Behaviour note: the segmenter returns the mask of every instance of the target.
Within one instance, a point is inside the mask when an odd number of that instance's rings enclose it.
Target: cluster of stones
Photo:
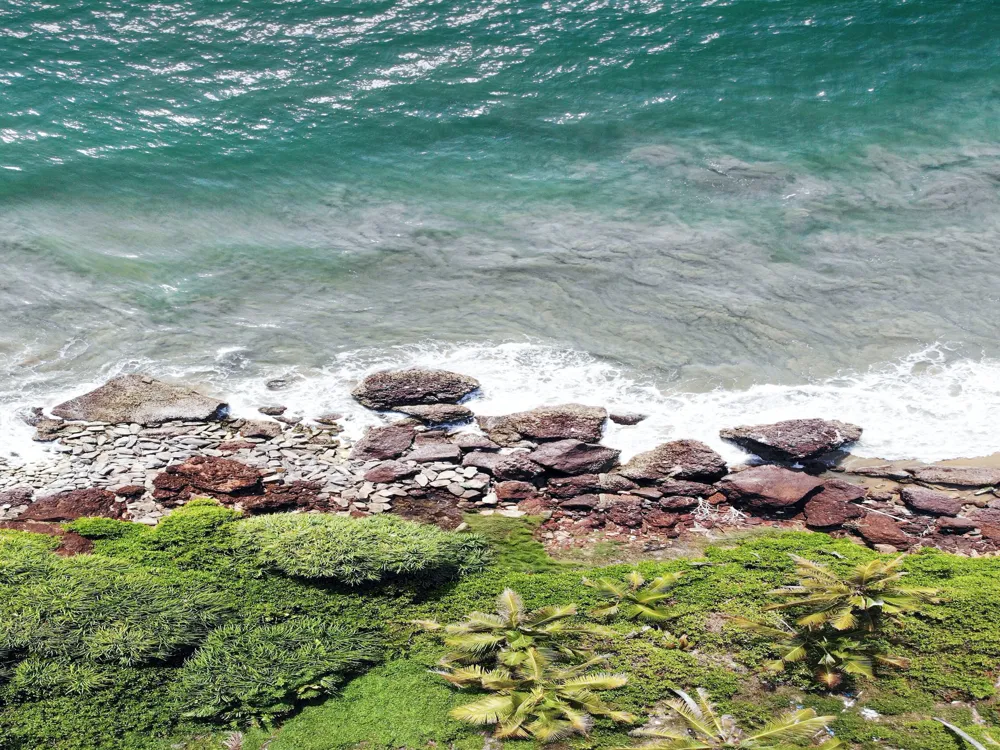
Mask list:
[[[760,526],[806,527],[855,537],[883,551],[931,545],[976,555],[1000,550],[1000,470],[977,467],[927,466],[902,469],[890,465],[853,469],[855,481],[831,473],[846,446],[859,439],[861,428],[840,422],[808,419],[726,429],[720,435],[758,456],[760,463],[729,467],[711,447],[694,440],[672,440],[621,463],[619,451],[601,444],[605,423],[636,424],[642,415],[611,415],[603,408],[569,403],[500,416],[475,417],[465,403],[480,387],[473,378],[438,370],[381,371],[364,379],[352,394],[360,403],[387,416],[387,424],[372,428],[352,446],[343,436],[335,414],[304,422],[278,406],[263,406],[261,419],[230,419],[225,403],[139,375],[118,377],[95,391],[54,408],[51,417],[34,414],[38,439],[53,444],[54,460],[44,465],[0,466],[0,526],[60,533],[52,524],[90,514],[153,523],[194,496],[211,496],[248,514],[295,510],[360,515],[388,512],[453,528],[461,523],[462,512],[544,515],[542,535],[556,545],[599,535],[659,545],[686,534]]]

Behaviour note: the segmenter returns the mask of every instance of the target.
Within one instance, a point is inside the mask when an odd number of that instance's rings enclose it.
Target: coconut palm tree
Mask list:
[[[437,672],[457,687],[478,687],[493,694],[456,708],[449,713],[455,719],[478,725],[496,725],[496,738],[531,738],[547,743],[575,734],[587,734],[593,722],[593,716],[603,716],[618,722],[628,723],[634,720],[631,714],[614,710],[601,699],[597,692],[617,688],[627,684],[627,676],[602,672],[587,674],[589,670],[605,661],[607,657],[594,657],[582,663],[568,666],[552,661],[544,651],[533,647],[529,647],[519,652],[519,662],[511,667],[503,666],[488,670],[479,665],[459,666]]]
[[[852,573],[845,577],[840,577],[825,566],[795,555],[790,555],[796,564],[796,572],[799,578],[798,585],[781,587],[771,592],[788,600],[769,606],[769,610],[800,608],[804,613],[795,620],[797,625],[812,630],[828,626],[838,631],[857,631],[871,633],[878,629],[880,618],[885,615],[896,621],[899,614],[919,611],[924,604],[938,602],[935,589],[904,586],[900,582],[906,574],[902,571],[903,555],[887,561],[877,559],[857,565]]]
[[[610,633],[604,628],[593,624],[572,622],[577,612],[576,605],[550,606],[527,612],[519,595],[508,587],[498,596],[496,613],[473,612],[462,622],[442,626],[435,621],[413,621],[427,630],[444,632],[444,642],[452,651],[441,659],[443,664],[483,663],[494,659],[507,666],[516,666],[520,658],[520,653],[532,647],[544,652],[549,660],[561,657],[572,659],[587,658],[594,652],[585,645],[588,638],[605,637]]]
[[[648,582],[637,569],[628,574],[626,585],[603,577],[594,581],[584,578],[583,585],[594,589],[604,598],[612,601],[591,611],[592,616],[601,619],[607,619],[620,614],[630,620],[640,620],[656,624],[672,619],[669,610],[662,604],[671,596],[670,592],[682,576],[683,572],[670,573],[658,577]]]
[[[768,750],[792,743],[800,744],[810,742],[819,734],[825,731],[834,716],[817,716],[813,709],[801,709],[788,712],[756,731],[747,731],[740,728],[732,716],[719,714],[709,699],[707,691],[698,688],[697,699],[680,690],[675,691],[680,698],[667,703],[674,716],[673,724],[669,727],[638,731],[638,735],[654,738],[653,742],[644,747],[650,750],[715,750],[725,748],[739,748],[743,750]],[[826,750],[841,746],[839,741],[829,737],[819,746]]]

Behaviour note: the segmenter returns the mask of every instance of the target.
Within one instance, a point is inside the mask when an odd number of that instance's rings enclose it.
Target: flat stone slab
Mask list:
[[[1000,469],[985,467],[937,466],[930,466],[913,470],[913,475],[917,480],[933,484],[946,485],[960,487],[986,487],[1000,484]]]
[[[52,411],[53,415],[70,420],[117,423],[134,423],[149,425],[175,420],[194,421],[205,421],[222,418],[229,407],[223,402],[203,395],[184,386],[169,384],[141,374],[130,374],[116,377],[93,391],[58,405]]]
[[[798,461],[816,458],[859,440],[863,429],[855,425],[834,420],[812,419],[793,419],[770,424],[741,426],[720,430],[720,437],[734,443],[767,460],[786,461]]]

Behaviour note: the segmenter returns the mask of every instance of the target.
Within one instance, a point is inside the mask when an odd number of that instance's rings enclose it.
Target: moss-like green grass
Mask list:
[[[1000,737],[1000,718],[995,686],[1000,670],[1000,558],[961,558],[930,550],[907,557],[908,583],[939,588],[946,599],[925,615],[904,617],[904,625],[886,630],[884,650],[911,659],[910,669],[880,668],[877,679],[846,684],[837,696],[817,689],[804,666],[772,678],[761,669],[774,655],[768,642],[735,626],[729,617],[771,618],[769,590],[788,581],[794,567],[788,553],[805,556],[843,572],[876,554],[849,541],[810,533],[770,533],[707,546],[701,558],[638,562],[647,578],[669,571],[684,571],[670,606],[674,616],[666,628],[693,639],[694,650],[673,650],[664,634],[619,621],[601,650],[611,656],[611,669],[631,675],[629,684],[604,696],[616,707],[646,717],[676,688],[706,687],[724,711],[753,727],[795,704],[836,716],[832,729],[851,747],[866,750],[957,750],[962,745],[931,717],[940,716],[979,737]],[[365,632],[377,641],[380,653],[330,697],[312,699],[309,687],[287,697],[294,711],[252,727],[244,726],[244,750],[314,750],[416,748],[482,748],[484,739],[477,729],[449,720],[448,709],[469,699],[428,671],[442,653],[438,641],[408,624],[412,619],[458,620],[472,610],[492,610],[497,594],[507,586],[520,592],[528,608],[576,602],[583,611],[600,603],[594,591],[579,584],[582,575],[624,578],[632,565],[596,567],[551,560],[532,536],[538,520],[474,516],[469,523],[495,549],[490,565],[460,576],[396,576],[358,587],[264,570],[233,528],[235,516],[216,506],[203,505],[177,512],[155,530],[102,520],[77,522],[74,527],[97,541],[92,565],[117,567],[139,581],[158,580],[166,593],[177,583],[195,580],[220,597],[217,629],[239,623],[263,628],[301,618]],[[97,682],[71,693],[50,671],[0,677],[0,749],[147,750],[220,748],[229,727],[188,717],[179,677],[194,650],[175,637],[176,655],[130,665],[94,660]],[[0,578],[25,580],[52,565],[51,540],[0,533]],[[600,720],[591,735],[560,742],[559,749],[610,748],[634,745],[625,728]],[[32,690],[30,682],[44,677],[58,687]],[[527,749],[531,743],[507,742],[508,750]]]

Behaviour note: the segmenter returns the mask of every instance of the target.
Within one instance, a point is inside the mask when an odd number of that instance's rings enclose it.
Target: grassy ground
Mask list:
[[[774,655],[767,642],[736,627],[727,617],[767,618],[768,591],[790,579],[790,551],[844,571],[876,554],[847,541],[808,532],[757,535],[706,547],[702,558],[637,563],[647,578],[668,571],[685,571],[672,603],[671,633],[692,638],[694,650],[673,650],[664,635],[619,622],[602,650],[612,655],[611,668],[631,675],[629,685],[605,695],[615,707],[637,713],[643,721],[674,688],[706,687],[724,710],[753,726],[795,704],[838,716],[832,729],[851,746],[864,749],[955,750],[961,745],[931,717],[948,719],[976,736],[1000,736],[996,683],[1000,668],[1000,558],[970,559],[929,551],[907,557],[908,583],[938,587],[947,598],[927,616],[907,616],[904,627],[888,630],[885,650],[912,659],[910,669],[882,668],[876,680],[859,680],[834,695],[815,689],[805,669],[789,671],[778,682],[766,676],[761,666]],[[532,538],[533,522],[481,516],[469,520],[497,551],[487,568],[452,579],[391,580],[354,588],[260,572],[251,562],[223,552],[230,540],[225,520],[208,530],[177,532],[144,549],[120,535],[98,541],[97,553],[153,576],[198,575],[225,585],[237,618],[278,622],[305,616],[375,631],[381,654],[378,665],[364,668],[332,697],[303,698],[293,713],[244,731],[244,750],[318,750],[452,747],[461,750],[484,747],[482,734],[447,717],[448,708],[470,699],[428,672],[442,653],[437,641],[407,624],[416,618],[456,621],[472,610],[490,610],[499,591],[509,586],[520,592],[528,608],[575,602],[584,610],[598,604],[595,592],[579,584],[582,575],[624,578],[633,565],[593,566],[552,561]],[[0,699],[0,748],[79,750],[217,750],[229,729],[180,717],[176,702],[177,663],[114,670],[113,681],[83,695],[11,694],[8,688]],[[599,721],[592,734],[559,743],[562,749],[611,748],[637,744],[622,727]],[[509,749],[528,748],[529,742],[507,742]]]

